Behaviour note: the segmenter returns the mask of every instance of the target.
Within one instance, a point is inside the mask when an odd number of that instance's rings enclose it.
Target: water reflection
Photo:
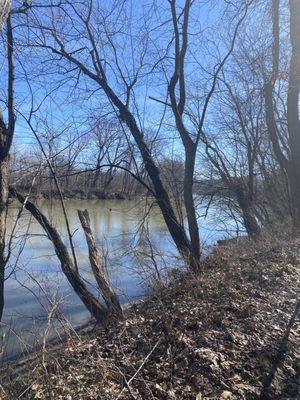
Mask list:
[[[73,326],[81,325],[89,320],[90,316],[79,299],[73,292],[62,272],[51,242],[47,239],[43,230],[38,223],[34,221],[28,213],[24,211],[15,234],[12,256],[7,271],[7,280],[5,286],[5,310],[3,319],[4,325],[9,326],[10,330],[5,329],[7,336],[2,344],[5,343],[5,356],[10,356],[16,354],[40,338],[45,327],[47,316],[52,302],[59,302],[57,315],[65,315]],[[140,285],[142,276],[139,270],[139,263],[141,259],[136,258],[131,246],[143,243],[134,235],[137,231],[145,210],[145,201],[91,200],[67,200],[66,204],[70,225],[72,229],[80,271],[88,285],[93,285],[93,278],[89,265],[87,248],[84,235],[80,225],[77,210],[87,209],[90,215],[91,223],[97,245],[103,249],[109,275],[113,285],[120,297],[122,303],[141,298],[147,289],[147,285]],[[149,214],[148,224],[151,240],[157,251],[165,255],[177,254],[159,210],[154,207]],[[56,200],[39,202],[40,209],[46,214],[62,236],[68,246],[68,241],[65,222],[60,202]],[[217,233],[211,221],[207,220],[205,226],[201,225],[202,234],[214,233],[210,236],[210,243],[223,235]],[[8,233],[12,231],[18,211],[19,204],[13,202],[9,210],[8,223]],[[168,258],[168,267],[172,266],[172,259]]]
[[[20,344],[15,339],[17,334],[30,343],[43,325],[49,306],[48,297],[59,299],[62,303],[60,310],[71,322],[73,326],[79,325],[88,321],[90,317],[81,302],[72,290],[60,269],[60,265],[55,255],[53,246],[38,223],[32,219],[28,212],[24,211],[15,234],[13,253],[7,271],[8,278],[5,287],[5,309],[3,322],[14,329],[15,333],[10,333],[10,339],[6,351],[7,355],[20,351]],[[93,277],[89,267],[87,248],[84,235],[80,225],[77,213],[78,209],[88,209],[95,238],[99,247],[103,248],[110,278],[123,303],[140,298],[147,288],[139,285],[140,279],[138,275],[133,273],[134,259],[130,251],[134,234],[137,230],[144,211],[144,202],[90,200],[86,201],[78,200],[68,200],[66,204],[70,225],[74,234],[74,241],[81,274],[88,283],[93,285]],[[160,251],[175,251],[174,247],[171,242],[165,225],[159,214],[158,210],[153,209],[149,219],[149,227],[151,231],[151,239]],[[65,221],[59,200],[40,202],[39,206],[63,237],[64,241],[68,246]],[[10,206],[8,221],[8,233],[12,231],[18,211],[18,204],[14,203]]]

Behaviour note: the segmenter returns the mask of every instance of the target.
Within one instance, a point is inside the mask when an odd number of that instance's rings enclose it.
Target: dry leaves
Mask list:
[[[40,365],[36,364],[34,374],[29,373],[16,381],[6,381],[6,390],[16,396],[24,391],[23,399],[119,399],[213,400],[226,399],[258,399],[265,378],[270,372],[276,358],[277,350],[295,303],[299,282],[299,258],[295,256],[299,246],[298,242],[283,246],[243,249],[243,254],[236,249],[226,250],[207,259],[204,264],[205,271],[202,276],[194,277],[178,273],[176,279],[164,290],[156,290],[142,303],[131,307],[127,312],[126,321],[107,329],[98,328],[62,346],[59,352],[49,351],[46,370]],[[270,399],[296,399],[298,391],[299,357],[297,344],[298,334],[295,325],[291,331],[284,361],[279,365],[272,382]],[[12,385],[18,392],[12,392]]]

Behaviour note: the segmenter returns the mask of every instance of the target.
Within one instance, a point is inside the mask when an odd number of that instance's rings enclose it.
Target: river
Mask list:
[[[51,242],[47,239],[41,227],[24,211],[15,232],[10,262],[6,272],[5,293],[5,307],[0,340],[2,360],[32,350],[33,345],[41,342],[47,325],[47,317],[54,304],[59,303],[56,314],[64,317],[72,327],[76,327],[87,323],[91,317],[73,291],[62,273]],[[66,203],[70,225],[74,234],[74,240],[80,272],[86,281],[93,286],[93,278],[89,267],[87,247],[77,214],[77,209],[88,209],[95,239],[102,251],[109,276],[113,286],[120,297],[122,304],[140,299],[148,289],[152,278],[155,274],[151,260],[146,257],[148,243],[141,227],[141,219],[145,212],[145,199],[137,201],[101,200],[67,200]],[[147,219],[147,225],[157,258],[158,268],[167,268],[178,267],[177,253],[158,208],[152,207]],[[40,209],[49,217],[64,239],[67,245],[66,226],[60,202],[56,200],[48,201],[39,202]],[[201,234],[208,246],[217,240],[226,236],[215,220],[216,215],[213,211],[208,217],[201,219]],[[8,233],[12,231],[20,205],[14,202],[10,205],[8,219]],[[58,320],[52,327],[49,337],[58,335],[63,328]],[[159,254],[165,255],[162,259]]]

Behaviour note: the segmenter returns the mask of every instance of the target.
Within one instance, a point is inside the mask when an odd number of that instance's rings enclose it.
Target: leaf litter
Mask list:
[[[42,363],[39,357],[29,365],[25,373],[20,376],[13,372],[13,366],[9,367],[2,381],[2,399],[74,399],[78,400],[93,399],[164,399],[168,400],[261,399],[296,399],[299,393],[299,320],[296,316],[290,329],[285,345],[281,346],[297,301],[299,285],[299,240],[290,243],[278,244],[247,244],[215,249],[213,254],[203,261],[203,272],[197,276],[177,271],[168,286],[156,285],[144,301],[133,305],[126,310],[124,321],[104,326],[95,326],[87,332],[73,338],[56,349],[49,348]]]

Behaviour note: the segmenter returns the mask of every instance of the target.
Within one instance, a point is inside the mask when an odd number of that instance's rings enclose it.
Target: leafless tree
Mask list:
[[[193,196],[193,184],[196,153],[208,106],[215,89],[218,76],[233,50],[238,31],[246,16],[250,2],[244,2],[236,11],[236,25],[226,54],[216,65],[212,75],[211,87],[206,96],[201,115],[196,124],[196,133],[191,135],[184,119],[186,113],[185,72],[184,65],[188,43],[190,10],[192,3],[188,0],[184,4],[182,12],[176,7],[175,1],[169,1],[174,39],[175,53],[173,71],[168,87],[168,93],[176,123],[185,151],[184,201],[188,224],[188,234],[180,221],[179,221],[161,176],[159,167],[153,155],[151,147],[145,139],[145,130],[141,123],[141,116],[137,107],[135,89],[139,79],[146,77],[147,54],[150,28],[145,23],[144,30],[139,32],[139,46],[130,47],[135,54],[138,49],[139,53],[132,61],[124,60],[121,46],[127,46],[121,31],[112,28],[115,18],[126,14],[126,5],[122,2],[107,7],[102,7],[90,1],[73,3],[65,0],[52,10],[51,16],[33,15],[31,23],[34,32],[30,44],[33,47],[46,50],[55,62],[59,62],[64,70],[84,77],[104,94],[112,108],[116,112],[124,130],[129,131],[138,149],[153,189],[153,193],[160,208],[166,224],[179,252],[193,270],[198,270],[201,251],[199,230]],[[73,30],[75,20],[79,29]],[[69,33],[65,31],[67,24],[70,28]],[[127,18],[128,30],[132,28]]]
[[[203,132],[201,139],[204,144],[207,157],[213,167],[221,179],[224,185],[232,194],[236,200],[239,209],[247,232],[250,237],[257,237],[260,232],[260,228],[256,215],[256,209],[258,205],[257,190],[257,186],[258,164],[257,166],[258,152],[264,131],[261,122],[262,105],[258,95],[248,90],[241,90],[244,95],[240,94],[238,89],[239,85],[233,87],[225,81],[225,90],[219,90],[223,94],[218,96],[219,105],[219,109],[216,113],[216,117],[213,129],[214,133],[211,135]]]
[[[215,67],[212,75],[211,86],[203,102],[203,107],[199,114],[198,118],[193,114],[192,121],[195,132],[191,132],[189,127],[186,122],[187,116],[189,117],[189,112],[186,107],[187,97],[186,86],[185,60],[188,47],[190,9],[192,5],[191,1],[187,0],[181,13],[182,17],[181,28],[180,30],[180,17],[174,0],[169,0],[173,24],[175,53],[174,70],[168,85],[168,91],[170,98],[172,111],[174,115],[177,129],[179,133],[184,147],[185,155],[184,195],[184,201],[188,224],[191,243],[191,257],[190,261],[191,265],[200,260],[200,237],[194,201],[194,192],[193,190],[196,156],[199,143],[203,130],[208,107],[215,90],[219,75],[226,62],[232,53],[234,48],[239,29],[247,14],[248,8],[250,3],[243,3],[240,11],[241,15],[236,25],[229,49],[224,56]]]
[[[108,316],[120,318],[122,315],[122,310],[118,298],[111,287],[105,275],[105,272],[101,266],[100,256],[95,245],[89,222],[89,217],[87,212],[81,212],[79,213],[82,226],[85,232],[89,249],[91,267],[95,276],[99,291],[103,297],[107,305],[107,309],[103,306],[88,288],[84,280],[80,275],[78,266],[74,264],[74,261],[55,227],[50,222],[48,219],[33,203],[26,199],[12,187],[10,187],[10,195],[21,202],[43,228],[49,239],[53,244],[57,256],[61,264],[62,271],[77,295],[79,296],[83,303],[94,318],[99,321],[103,321]]]
[[[8,74],[7,97],[7,101],[5,101],[7,108],[7,122],[5,122],[2,112],[0,110],[0,319],[1,321],[4,305],[4,283],[6,259],[5,251],[6,229],[6,222],[8,202],[9,172],[9,155],[12,143],[15,127],[14,94],[14,59],[13,55],[14,47],[12,21],[12,15],[10,10],[9,12],[10,2],[5,2],[4,7],[5,12],[1,15],[2,19],[1,23],[6,23],[6,40],[7,56]]]
[[[92,182],[92,186],[93,190],[97,190],[101,177],[101,184],[100,188],[105,195],[117,171],[117,166],[124,161],[127,150],[126,142],[119,123],[117,119],[97,118],[93,118],[91,125],[91,139],[92,143],[96,149],[97,154],[96,158],[95,173]],[[104,164],[111,165],[104,170],[101,166]],[[90,148],[90,152],[95,150]]]
[[[289,12],[290,16],[289,27],[289,39],[291,47],[290,63],[287,83],[285,105],[286,111],[287,137],[285,137],[282,127],[278,122],[276,116],[277,102],[276,90],[280,84],[280,81],[285,80],[285,74],[280,68],[280,52],[281,48],[280,27],[281,4],[280,0],[272,0],[272,21],[273,25],[272,38],[272,70],[265,84],[264,93],[266,112],[266,118],[269,136],[273,146],[274,153],[282,169],[286,174],[288,180],[293,220],[295,229],[299,230],[300,224],[300,159],[299,155],[300,149],[300,131],[299,108],[300,78],[300,27],[299,23],[300,15],[300,3],[296,0],[289,0]]]
[[[170,232],[177,246],[180,253],[186,258],[191,250],[189,241],[183,227],[178,222],[168,195],[163,185],[158,168],[145,141],[143,132],[139,126],[133,113],[129,108],[129,103],[132,89],[136,83],[140,70],[143,66],[144,61],[141,57],[140,64],[132,78],[128,82],[120,69],[117,52],[111,36],[107,31],[108,27],[105,19],[102,23],[106,33],[106,40],[110,44],[110,48],[115,56],[116,73],[119,72],[122,80],[126,88],[125,99],[121,100],[123,96],[118,95],[110,83],[105,70],[105,61],[99,53],[100,49],[96,44],[100,44],[101,38],[97,35],[95,30],[91,25],[91,18],[94,18],[96,11],[95,6],[92,2],[73,4],[66,0],[60,8],[63,18],[68,20],[72,16],[76,17],[82,29],[81,40],[86,42],[89,49],[88,62],[83,63],[81,51],[69,51],[64,42],[64,34],[57,14],[54,18],[58,18],[51,21],[49,26],[45,26],[40,20],[35,22],[41,32],[34,45],[48,50],[77,69],[79,73],[85,75],[93,81],[97,86],[103,90],[113,107],[117,110],[120,121],[126,125],[133,137],[138,147],[148,173],[153,185],[156,198]],[[53,44],[49,42],[50,35],[54,40]]]

